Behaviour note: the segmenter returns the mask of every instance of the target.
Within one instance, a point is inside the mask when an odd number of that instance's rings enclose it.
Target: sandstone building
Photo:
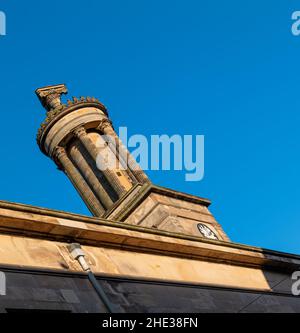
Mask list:
[[[300,256],[232,243],[209,210],[210,200],[153,185],[117,137],[105,107],[95,98],[74,98],[65,105],[61,101],[61,95],[68,93],[65,84],[37,89],[36,93],[47,113],[47,117],[39,130],[37,140],[41,151],[55,162],[60,170],[66,174],[84,201],[94,217],[80,215],[1,201],[0,206],[0,270],[6,276],[6,295],[0,296],[0,312],[28,311],[111,312],[300,312],[300,299],[291,294],[291,273],[300,268]],[[100,170],[97,163],[105,163],[113,154],[117,160],[115,168]]]

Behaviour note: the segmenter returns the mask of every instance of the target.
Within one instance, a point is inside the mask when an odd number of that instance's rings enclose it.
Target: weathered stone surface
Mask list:
[[[149,182],[148,178],[139,167],[133,168],[137,164],[130,155],[127,149],[122,146],[119,139],[114,131],[112,124],[108,117],[107,110],[99,101],[92,98],[76,98],[67,105],[62,104],[60,99],[61,93],[68,93],[65,84],[36,89],[37,94],[42,104],[47,109],[47,119],[41,127],[38,134],[38,144],[43,153],[53,159],[60,169],[65,172],[94,216],[103,216],[117,200],[122,198],[135,184]],[[63,149],[67,156],[62,156],[57,152]],[[99,171],[99,160],[102,167]]]
[[[149,228],[153,228],[178,233],[203,237],[198,228],[198,223],[201,223],[209,227],[217,236],[219,240],[229,241],[228,237],[225,233],[220,225],[215,219],[208,209],[206,202],[205,204],[199,199],[198,204],[194,203],[195,199],[185,194],[169,190],[166,192],[164,188],[160,190],[157,186],[153,188],[149,184],[149,189],[147,192],[143,191],[134,198],[131,209],[124,207],[124,213],[120,212],[116,217],[129,224],[137,225]],[[179,198],[175,198],[176,194]],[[136,204],[133,203],[135,199]]]

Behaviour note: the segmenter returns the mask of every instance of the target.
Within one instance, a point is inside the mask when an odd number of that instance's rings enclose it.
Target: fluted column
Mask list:
[[[123,163],[125,163],[125,167],[131,171],[138,182],[143,183],[149,183],[150,181],[146,174],[145,173],[127,149],[126,149],[116,133],[115,132],[109,119],[103,119],[98,126],[97,129],[106,135],[111,136],[116,144],[116,150],[118,150],[118,153],[120,161],[123,160]]]
[[[85,158],[80,150],[79,142],[73,144],[70,148],[69,152],[72,159],[77,166],[81,172],[84,178],[91,188],[102,204],[106,209],[110,208],[114,202],[113,200],[102,185],[100,181],[95,174],[94,170],[92,170],[89,164]]]
[[[62,166],[63,170],[66,174],[82,198],[86,203],[92,213],[96,216],[102,216],[105,211],[104,207],[101,204],[89,187],[80,173],[73,164],[69,158],[64,148],[62,147],[57,147],[55,151],[54,156],[60,166]]]
[[[82,126],[77,128],[73,131],[74,135],[78,138],[87,151],[95,162],[96,165],[96,163],[99,152],[97,148],[92,141],[88,136],[84,127]],[[105,169],[106,170],[101,170],[114,190],[115,190],[119,197],[120,197],[127,192],[126,188],[122,185],[117,176],[114,172],[113,170]]]

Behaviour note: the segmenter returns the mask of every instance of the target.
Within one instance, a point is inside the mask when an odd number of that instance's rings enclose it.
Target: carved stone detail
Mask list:
[[[80,126],[76,128],[73,131],[73,132],[75,136],[76,137],[80,139],[82,137],[86,135],[86,131],[84,127],[82,126]]]
[[[42,104],[47,110],[47,117],[41,125],[38,131],[37,136],[37,142],[39,142],[45,129],[49,123],[63,112],[67,112],[69,108],[73,107],[74,105],[78,105],[87,103],[91,103],[95,104],[95,106],[100,108],[103,112],[107,114],[107,110],[105,106],[96,98],[92,97],[81,97],[80,99],[73,97],[72,101],[70,100],[67,101],[67,105],[61,103],[60,99],[61,93],[58,97],[58,95],[61,90],[63,94],[65,92],[62,88],[55,93],[55,90],[51,90],[44,88],[39,88],[36,92]]]
[[[65,85],[64,84],[60,84],[60,85],[51,86],[37,89],[36,93],[42,104],[46,109],[48,111],[55,110],[53,109],[58,109],[62,106],[61,101],[60,99],[62,94],[66,94],[67,93],[67,89]]]
[[[114,136],[115,132],[114,131],[112,122],[107,118],[103,118],[105,119],[102,119],[96,129],[103,133],[106,133]]]

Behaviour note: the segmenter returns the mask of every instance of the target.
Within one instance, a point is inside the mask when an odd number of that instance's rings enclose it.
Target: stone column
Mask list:
[[[138,164],[127,149],[126,149],[116,133],[115,132],[109,119],[103,119],[98,126],[97,129],[104,134],[112,137],[117,146],[115,151],[118,151],[118,156],[120,161],[123,160],[123,164],[125,164],[124,166],[132,173],[137,181],[141,183],[150,183],[149,179],[145,173]]]
[[[62,147],[57,147],[54,154],[54,157],[57,162],[62,168],[82,198],[86,203],[92,213],[96,216],[102,216],[106,210],[104,208],[91,190],[80,173],[73,164],[69,158],[64,148]]]
[[[76,136],[85,148],[95,162],[95,166],[97,161],[98,153],[99,153],[97,148],[87,135],[85,128],[83,126],[76,128],[73,132],[75,136]],[[118,195],[120,197],[128,191],[123,187],[114,171],[112,170],[107,169],[105,170],[101,170],[108,181],[112,187]]]
[[[75,142],[70,148],[69,152],[72,159],[78,168],[81,172],[85,180],[98,198],[106,209],[110,208],[114,202],[105,189],[102,185],[87,161],[80,150],[80,145],[79,147],[80,142]]]

